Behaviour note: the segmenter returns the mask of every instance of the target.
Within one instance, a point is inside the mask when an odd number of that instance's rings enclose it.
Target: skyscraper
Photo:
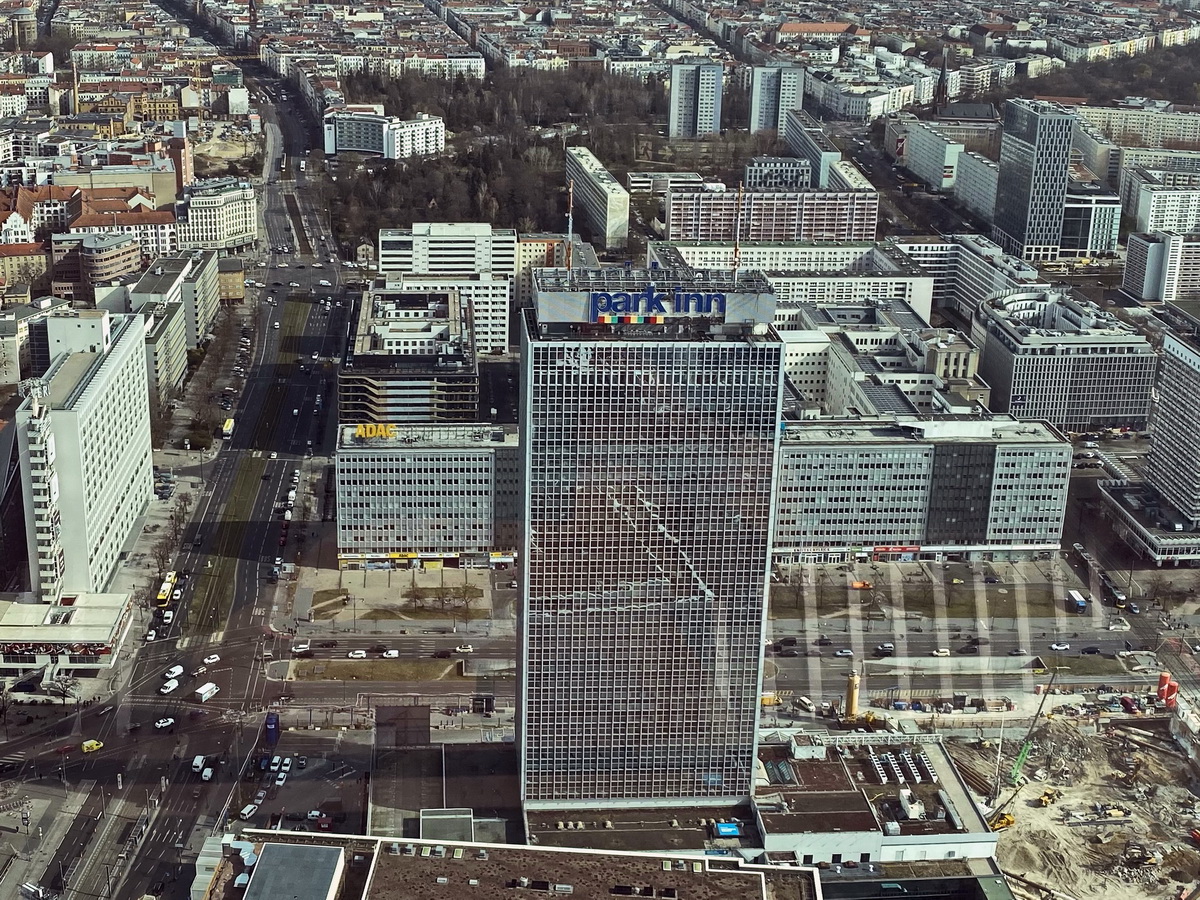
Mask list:
[[[1011,99],[1006,102],[997,191],[998,199],[993,227],[993,239],[1008,253],[1033,261],[1055,260],[1059,256],[1068,181],[1074,114],[1055,103],[1025,99]]]
[[[1147,479],[1157,492],[1188,521],[1190,532],[1200,523],[1200,407],[1194,402],[1200,391],[1200,345],[1192,338],[1168,334],[1164,337],[1158,372],[1158,401],[1156,405],[1154,440],[1148,458]]]
[[[750,133],[772,130],[777,131],[780,138],[785,135],[787,112],[802,108],[805,68],[798,66],[754,66],[751,73],[749,128]]]
[[[520,652],[519,733],[523,795],[527,808],[653,805],[677,800],[718,803],[747,796],[752,786],[783,376],[783,343],[770,325],[775,299],[761,275],[667,270],[542,269],[535,275],[536,308],[526,311],[522,329],[523,585],[526,592]]]
[[[718,62],[695,61],[671,66],[670,102],[668,136],[672,138],[692,138],[720,132],[724,66]]]

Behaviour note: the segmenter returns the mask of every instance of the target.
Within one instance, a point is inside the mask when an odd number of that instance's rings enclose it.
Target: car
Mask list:
[[[293,281],[288,283],[288,287],[296,288],[300,287],[300,283]]]
[[[346,654],[348,659],[367,659],[367,651],[359,649],[350,651]]]
[[[282,268],[287,268],[288,264],[285,262],[279,262],[278,264],[277,262],[277,267]]]
[[[182,599],[182,589],[175,589],[172,594],[172,601],[177,602]]]
[[[947,648],[938,648],[932,651],[931,655],[935,657],[948,657],[951,655],[951,651]]]
[[[833,644],[833,640],[825,636],[820,636],[813,642],[818,646],[830,646]]]
[[[968,644],[961,647],[956,651],[960,654],[977,654],[980,652],[977,644]]]
[[[319,819],[324,817],[325,814],[320,810],[310,810],[306,815],[307,820],[311,821],[315,821]]]
[[[382,658],[387,659],[395,659],[399,658],[399,650],[387,650],[382,654]]]
[[[280,323],[276,321],[272,323],[272,328],[278,330],[280,327]]]
[[[184,667],[181,665],[175,665],[166,670],[163,677],[167,679],[175,679],[182,675],[184,671]]]
[[[286,537],[280,537],[278,541],[278,543],[280,547],[284,547],[286,544]]]
[[[278,458],[278,452],[276,451],[271,451],[269,455],[270,460],[274,460]]]
[[[294,760],[290,757],[288,757],[283,760],[281,771],[285,773],[289,773],[291,769]]]
[[[191,677],[198,677],[208,672],[208,666],[201,665],[191,672]]]
[[[316,362],[319,358],[319,354],[318,351],[314,351],[311,355],[311,359]]]
[[[793,648],[788,648],[780,651],[779,654],[781,657],[785,657],[792,658],[800,656],[800,652]]]
[[[307,765],[307,757],[302,755],[297,758],[297,769],[305,769]]]
[[[169,694],[176,690],[179,686],[179,682],[175,679],[171,679],[164,684],[159,690],[159,693],[164,695]]]
[[[514,580],[510,580],[508,583],[508,587],[511,589],[515,589],[519,587],[518,581]]]
[[[1069,642],[1055,642],[1050,645],[1050,650],[1058,652],[1066,651],[1070,650],[1070,646]]]
[[[284,772],[280,772],[277,776],[274,783],[276,787],[280,787],[284,786],[288,777],[288,773]]]
[[[212,665],[220,661],[221,657],[217,654],[212,654],[212,655],[205,657],[203,661],[205,665]]]
[[[295,263],[294,268],[299,269],[303,269],[306,267],[302,264],[296,264]]]
[[[889,655],[895,652],[895,645],[891,642],[885,642],[887,643],[882,643],[876,646],[875,651],[878,654],[887,654]]]
[[[167,717],[159,719],[155,723],[155,728],[160,729],[169,728],[175,724],[175,719],[171,717]]]
[[[1018,647],[1009,650],[1007,655],[1012,656],[1025,656],[1029,654],[1027,649]]]
[[[338,642],[335,640],[326,640],[326,641],[319,642],[317,646],[321,648],[335,648],[338,646]]]
[[[281,566],[283,563],[283,557],[275,557],[274,562],[274,566]],[[307,643],[304,648],[307,649]]]
[[[951,583],[957,585],[965,584],[964,579],[958,578],[956,577],[951,579]]]
[[[145,638],[146,642],[151,642],[155,641],[157,637],[157,633],[155,629],[150,629],[147,633]]]
[[[279,281],[276,281],[272,283],[274,287],[282,287],[283,283]]]
[[[432,654],[433,658],[442,659],[447,659],[452,658],[453,655],[451,651],[442,649],[444,650],[437,650]]]
[[[840,658],[852,658],[854,655],[854,651],[851,649],[843,648],[835,651],[834,656]]]
[[[92,739],[82,742],[81,749],[85,753],[95,752],[103,748],[104,745],[101,741]]]
[[[164,625],[168,625],[172,624],[174,616],[174,612],[169,610],[163,612],[162,621]]]
[[[324,287],[332,286],[330,281],[322,278],[319,282],[319,286],[326,286]]]
[[[1102,651],[1100,647],[1096,646],[1086,646],[1080,651],[1081,655],[1100,655]]]
[[[1000,579],[996,576],[985,576],[984,581],[985,584],[996,584],[1000,583]]]
[[[1140,605],[1134,602],[1129,602],[1126,607],[1128,612],[1132,614],[1141,614]]]
[[[254,797],[254,803],[261,805],[267,798],[267,790],[259,790]]]
[[[455,648],[455,652],[464,654],[473,652],[473,646],[469,644],[460,644]]]

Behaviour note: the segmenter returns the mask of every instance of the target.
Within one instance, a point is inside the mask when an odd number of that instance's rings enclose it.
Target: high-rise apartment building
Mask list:
[[[1154,438],[1148,459],[1147,480],[1189,524],[1188,531],[1194,531],[1200,524],[1200,405],[1195,402],[1200,393],[1200,349],[1195,340],[1168,332],[1164,337],[1157,384],[1158,400],[1156,405]]]
[[[1146,234],[1132,234],[1128,236],[1126,265],[1123,274],[1123,290],[1140,300],[1172,303],[1182,300],[1193,301],[1200,298],[1200,234],[1190,233],[1157,232]]]
[[[719,62],[697,61],[672,65],[671,74],[668,134],[669,138],[693,138],[720,133],[724,66]]]
[[[454,275],[466,273],[489,272],[514,276],[517,235],[513,229],[494,229],[489,223],[414,223],[410,229],[380,229],[377,258],[380,272],[428,275]]]
[[[582,147],[572,147],[565,150],[565,174],[568,184],[573,186],[574,198],[591,226],[593,239],[607,249],[623,248],[628,237],[629,207],[629,191],[614,178],[589,149]]]
[[[875,238],[878,219],[879,195],[874,189],[855,190],[731,191],[670,191],[664,203],[666,239],[676,241],[869,241]]]
[[[43,601],[53,602],[65,591],[101,592],[106,588],[120,562],[122,552],[153,495],[149,405],[143,322],[141,315],[113,315],[105,310],[73,310],[56,313],[45,321],[53,361],[38,383],[29,385],[16,417],[32,591]]]
[[[537,272],[535,309],[525,311],[522,324],[523,586],[526,592],[520,650],[519,739],[523,797],[527,809],[726,802],[747,797],[753,785],[765,607],[783,390],[783,342],[770,326],[774,303],[768,285],[756,274],[650,270],[559,270]]]
[[[213,251],[192,250],[158,258],[129,291],[130,306],[136,312],[148,303],[180,302],[184,305],[187,342],[190,350],[198,347],[210,330],[220,306],[220,293],[217,254]]]
[[[997,195],[1004,202],[997,202],[992,238],[1007,252],[1031,261],[1056,260],[1059,256],[1069,172],[1074,114],[1056,103],[1018,98],[1006,101]]]
[[[762,131],[777,131],[780,138],[785,137],[788,111],[803,107],[805,68],[801,66],[754,66],[751,71],[749,129],[752,134]]]

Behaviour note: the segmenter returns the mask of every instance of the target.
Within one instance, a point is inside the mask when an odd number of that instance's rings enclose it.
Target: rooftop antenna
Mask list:
[[[566,237],[567,241],[565,260],[566,268],[570,270],[572,263],[573,225],[573,200],[574,182],[573,178],[568,180],[568,198],[567,221],[567,233]]]
[[[744,196],[744,182],[739,180],[737,202],[735,208],[734,231],[733,268],[736,272],[740,262],[740,236],[741,214]]]

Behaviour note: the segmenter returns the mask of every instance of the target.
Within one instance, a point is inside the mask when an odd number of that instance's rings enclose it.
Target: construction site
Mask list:
[[[1016,728],[1008,738],[949,739],[945,746],[967,784],[985,801],[983,810],[987,823],[999,833],[998,860],[1016,897],[1063,900],[1093,898],[1128,900],[1195,897],[1200,865],[1200,796],[1191,764],[1170,732],[1169,716],[1151,717],[1074,718],[1053,716],[1036,720],[1032,730],[1024,734]]]

